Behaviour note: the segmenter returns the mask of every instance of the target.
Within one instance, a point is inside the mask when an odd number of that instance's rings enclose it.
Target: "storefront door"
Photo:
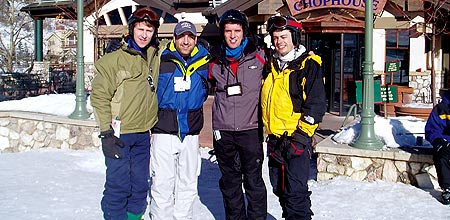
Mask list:
[[[351,105],[356,104],[355,80],[362,80],[362,70],[361,66],[363,59],[363,42],[362,35],[356,34],[309,34],[307,37],[307,47],[309,48],[322,57],[323,64],[322,64],[325,77],[325,81],[328,103],[328,112],[334,112],[342,116],[347,114]]]

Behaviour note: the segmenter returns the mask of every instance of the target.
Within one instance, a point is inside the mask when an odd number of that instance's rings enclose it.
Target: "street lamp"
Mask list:
[[[84,15],[83,8],[84,10],[83,0],[77,0],[77,26],[78,32],[77,51],[77,55],[76,88],[75,97],[76,104],[74,112],[68,118],[77,119],[85,119],[90,118],[86,108],[86,96],[84,82],[84,65],[83,42],[83,19]]]
[[[372,53],[373,45],[373,0],[366,0],[365,9],[365,56],[363,74],[363,94],[361,120],[361,130],[358,137],[356,141],[353,145],[353,147],[358,148],[376,150],[381,149],[383,145],[381,141],[376,138],[374,126],[374,119],[375,115],[374,110],[374,92],[373,69]]]

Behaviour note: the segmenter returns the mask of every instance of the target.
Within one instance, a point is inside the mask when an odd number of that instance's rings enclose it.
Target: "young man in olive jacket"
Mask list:
[[[155,88],[158,77],[159,63],[157,39],[157,32],[159,25],[159,17],[155,12],[147,8],[142,8],[135,11],[128,20],[129,36],[125,37],[121,47],[117,50],[107,54],[97,61],[95,65],[95,77],[92,83],[91,101],[99,127],[106,167],[106,179],[101,206],[104,218],[108,220],[141,219],[147,207],[147,199],[149,188],[150,130],[156,123],[158,106]]]
[[[214,137],[213,144],[218,163],[222,174],[219,184],[223,197],[227,220],[243,220],[247,219],[258,220],[267,219],[267,194],[262,175],[262,165],[264,157],[262,142],[262,127],[260,121],[259,106],[260,92],[265,59],[264,51],[258,48],[252,38],[247,37],[248,29],[248,21],[246,16],[239,11],[232,9],[224,13],[220,18],[219,22],[220,34],[224,42],[211,50],[211,54],[216,57],[211,64],[209,73],[210,77],[216,85],[215,95],[212,112],[213,116],[212,124]],[[244,189],[248,205],[246,210],[242,185]]]

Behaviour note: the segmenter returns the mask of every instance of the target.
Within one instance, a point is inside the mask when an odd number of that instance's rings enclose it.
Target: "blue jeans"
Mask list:
[[[106,171],[106,181],[104,186],[103,197],[101,203],[101,207],[104,214],[104,219],[109,220],[123,220],[127,219],[127,212],[135,214],[143,214],[147,206],[147,199],[149,188],[149,172],[150,150],[150,132],[137,133],[121,134],[120,138],[126,146],[122,148],[118,147],[122,157],[121,159],[116,159],[105,157]]]

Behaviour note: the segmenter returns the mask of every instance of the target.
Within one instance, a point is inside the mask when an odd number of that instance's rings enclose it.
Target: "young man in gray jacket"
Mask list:
[[[226,215],[226,220],[243,220],[247,219],[258,220],[266,219],[267,207],[267,195],[265,186],[262,176],[262,165],[264,156],[262,144],[262,129],[260,121],[259,108],[260,93],[265,59],[264,51],[259,49],[251,38],[247,37],[248,29],[248,21],[245,15],[237,10],[231,9],[224,13],[219,19],[220,33],[224,43],[212,49],[211,54],[216,57],[210,66],[209,76],[215,84],[216,89],[213,107],[213,144],[218,163],[222,174],[219,184],[223,196]],[[247,212],[245,208],[244,195],[242,190],[243,185],[248,203]]]

